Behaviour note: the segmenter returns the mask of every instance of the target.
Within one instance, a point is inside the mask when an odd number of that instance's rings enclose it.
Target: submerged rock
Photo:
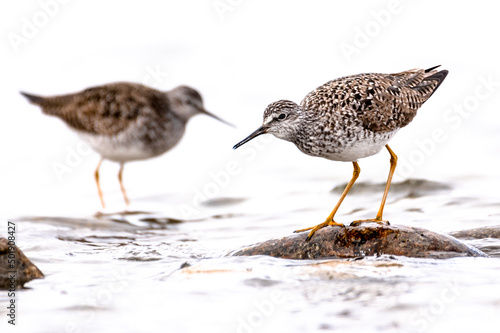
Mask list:
[[[31,280],[44,277],[43,273],[24,255],[22,251],[18,249],[15,245],[11,246],[6,238],[0,238],[0,289],[13,289],[24,286],[24,284]]]
[[[458,231],[450,233],[453,237],[464,239],[469,239],[473,238],[476,239],[491,238],[495,238],[500,239],[500,225],[494,226],[489,226],[472,229]]]
[[[487,257],[484,253],[450,236],[436,233],[425,229],[415,227],[391,225],[381,225],[374,223],[365,223],[356,226],[336,227],[329,227],[318,230],[309,242],[304,241],[309,233],[305,232],[263,242],[238,251],[232,254],[236,256],[267,255],[280,258],[296,259],[343,258],[350,258],[385,254],[424,258],[448,258],[460,256]]]
[[[391,195],[404,196],[410,198],[418,198],[430,194],[434,194],[439,191],[444,191],[451,190],[453,186],[444,183],[422,179],[408,179],[401,182],[395,182],[391,183]],[[357,182],[349,192],[350,195],[354,194],[375,193],[383,192],[385,188],[386,184],[385,182],[379,183],[361,182]],[[332,189],[331,192],[338,193],[342,193],[348,183],[344,183],[337,186]]]

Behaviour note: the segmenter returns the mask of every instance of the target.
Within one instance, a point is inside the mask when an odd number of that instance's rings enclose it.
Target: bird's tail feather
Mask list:
[[[58,115],[59,111],[66,101],[67,96],[44,97],[23,92],[19,92],[28,99],[29,102],[36,105],[40,107],[43,113],[50,115]]]
[[[433,85],[432,92],[428,95],[427,99],[431,97],[432,95],[439,87],[448,75],[448,70],[434,71],[435,67],[436,68],[440,66],[437,66],[430,68],[425,71],[427,73],[431,75],[427,76],[426,76],[422,83],[421,89],[425,87],[425,83],[429,84],[429,83],[438,82],[436,83],[438,84],[434,86],[435,83]]]
[[[436,65],[438,66],[434,66],[425,70],[425,73],[429,73],[433,71],[437,68],[441,66],[442,65]]]
[[[21,91],[20,93],[28,99],[28,101],[32,103],[37,105],[41,105],[43,102],[44,98],[40,96],[35,95],[24,92]]]

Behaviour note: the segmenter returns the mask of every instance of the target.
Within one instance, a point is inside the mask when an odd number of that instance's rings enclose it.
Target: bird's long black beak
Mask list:
[[[263,126],[262,126],[252,133],[247,137],[240,142],[233,146],[233,149],[236,149],[258,136],[263,134],[267,133],[267,128]]]
[[[206,110],[202,109],[203,110],[200,110],[202,114],[204,114],[213,118],[223,123],[232,127],[236,127],[234,125],[226,121],[212,113],[211,113]]]

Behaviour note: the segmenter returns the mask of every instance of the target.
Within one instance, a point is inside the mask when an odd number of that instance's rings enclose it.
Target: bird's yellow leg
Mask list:
[[[397,156],[387,144],[386,147],[389,152],[391,156],[390,161],[390,169],[386,185],[384,192],[379,210],[376,217],[374,219],[358,220],[351,223],[351,226],[354,226],[364,222],[372,222],[389,225],[389,222],[382,219],[383,212],[385,205],[392,179],[397,163]]]
[[[99,178],[99,170],[103,160],[102,157],[99,161],[96,169],[94,175],[98,191],[98,193],[102,206],[103,210],[105,207],[105,205],[102,192],[100,185]]]
[[[119,182],[122,193],[123,194],[126,205],[129,206],[129,200],[127,196],[125,188],[123,184],[122,177],[122,175],[124,167],[124,162],[120,163],[120,167],[118,175]]]
[[[297,230],[293,232],[297,232],[295,233],[311,230],[309,234],[306,239],[306,242],[310,240],[316,231],[327,226],[345,226],[342,224],[334,221],[334,217],[342,202],[360,174],[360,170],[359,166],[357,162],[352,162],[354,170],[353,171],[353,175],[351,179],[344,190],[341,196],[336,205],[326,220],[322,223],[313,227]]]

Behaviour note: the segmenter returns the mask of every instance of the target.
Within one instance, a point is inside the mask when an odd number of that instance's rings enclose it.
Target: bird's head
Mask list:
[[[302,113],[302,108],[294,102],[286,100],[279,100],[281,101],[274,102],[268,105],[264,112],[263,123],[261,127],[260,127],[246,138],[234,146],[233,149],[235,149],[246,143],[256,137],[262,134],[269,133],[279,138],[289,141],[291,141],[300,128],[300,117]]]
[[[191,87],[185,86],[179,86],[168,92],[168,96],[172,104],[172,110],[180,117],[186,121],[192,117],[198,114],[202,114],[207,115],[229,125],[233,126],[224,120],[206,110],[203,105],[203,100],[199,92]]]

